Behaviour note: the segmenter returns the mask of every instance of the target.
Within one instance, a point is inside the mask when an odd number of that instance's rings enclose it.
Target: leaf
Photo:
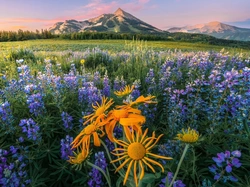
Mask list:
[[[117,181],[116,183],[116,187],[119,187],[123,181],[123,178],[120,176]]]
[[[159,172],[155,174],[149,173],[145,173],[145,174],[142,180],[140,181],[139,186],[140,187],[145,187],[145,183],[146,184],[154,183],[156,179],[159,179],[161,175],[161,173]]]

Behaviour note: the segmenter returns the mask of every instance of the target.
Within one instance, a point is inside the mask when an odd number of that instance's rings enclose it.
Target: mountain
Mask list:
[[[205,34],[213,36],[217,38],[232,40],[249,41],[250,41],[250,29],[245,28],[241,28],[233,26],[218,22],[209,22],[211,23],[203,24],[199,24],[194,26],[176,27],[168,29],[167,31],[172,33],[175,32],[195,33]]]
[[[54,34],[59,34],[77,32],[87,31],[98,32],[104,32],[108,31],[113,32],[119,32],[126,33],[124,32],[139,33],[159,33],[163,32],[163,31],[151,25],[144,22],[130,14],[126,12],[120,8],[119,8],[112,14],[103,14],[95,18],[83,21],[71,20],[67,20],[64,22],[58,22],[54,24],[50,29],[49,27],[49,31]]]

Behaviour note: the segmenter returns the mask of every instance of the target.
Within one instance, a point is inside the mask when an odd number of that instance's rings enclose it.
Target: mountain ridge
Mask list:
[[[246,41],[250,41],[250,29],[245,28],[241,28],[234,26],[222,23],[217,21],[213,21],[205,24],[198,24],[193,26],[175,27],[168,29],[167,31],[171,33],[178,32],[188,33],[192,33],[205,34],[213,36],[217,38],[223,39],[234,40]]]
[[[71,20],[66,20],[63,22],[59,22],[55,23],[52,27],[49,28],[49,31],[54,34],[62,34],[76,32],[90,31],[95,32],[107,32],[105,31],[114,32],[122,32],[143,33],[162,33],[163,31],[139,19],[125,11],[120,8],[118,8],[114,13],[110,14],[103,14],[99,16],[83,21]]]

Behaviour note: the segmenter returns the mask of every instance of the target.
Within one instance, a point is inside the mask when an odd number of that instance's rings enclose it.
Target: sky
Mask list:
[[[192,25],[206,23],[213,21],[217,21],[241,27],[250,28],[250,0],[115,0],[117,1],[111,0],[0,0],[0,30],[18,30],[18,29],[35,31],[36,30],[47,29],[57,22],[72,19],[81,21],[96,17],[105,13],[114,13],[119,8],[156,27],[163,30],[173,27]]]

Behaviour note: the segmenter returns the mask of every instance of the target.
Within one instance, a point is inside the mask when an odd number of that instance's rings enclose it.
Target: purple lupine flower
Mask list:
[[[32,94],[36,89],[37,91],[38,86],[37,88],[37,85],[33,84],[29,84],[24,87],[24,92],[27,94]]]
[[[67,134],[65,139],[61,139],[61,158],[64,160],[68,160],[69,158],[69,156],[73,156],[73,150],[71,148],[71,144],[73,141],[73,137],[71,137],[68,135]]]
[[[24,158],[24,155],[20,155],[26,153],[26,148],[20,148],[20,152],[19,153],[19,148],[12,146],[10,146],[9,151],[1,149],[0,150],[0,186],[5,187],[20,187],[18,186],[24,187],[30,183],[30,180],[26,177],[28,177],[27,172],[25,167],[26,165],[27,159],[23,159],[19,159],[19,157],[23,157]]]
[[[217,169],[216,165],[212,164],[214,165],[208,167],[210,172],[215,173],[217,173],[218,167]]]
[[[123,131],[121,127],[119,126],[115,126],[113,134],[116,139],[118,139],[122,137],[123,135]],[[113,141],[112,143],[107,137],[105,140],[107,148],[108,148],[111,153],[115,148]]]
[[[19,137],[18,141],[21,143],[24,142],[24,138],[22,137],[23,136]]]
[[[100,73],[98,71],[94,73],[93,82],[95,86],[97,86],[101,84],[101,80]]]
[[[10,107],[10,103],[7,101],[5,102],[4,103],[0,105],[0,127],[4,130],[6,134],[13,133],[15,129],[15,128],[12,124],[12,123],[14,120],[14,115],[13,117],[12,112]]]
[[[109,84],[109,79],[107,73],[107,72],[106,70],[103,80],[103,88],[102,92],[104,96],[109,97],[110,96],[110,92],[111,88]]]
[[[62,112],[61,117],[62,117],[63,125],[66,130],[69,129],[71,130],[73,127],[73,122],[72,124],[73,118],[74,117],[70,116],[67,112]]]
[[[100,171],[94,168],[93,168],[89,174],[90,176],[90,180],[88,181],[88,185],[91,187],[97,187],[104,186],[104,182],[102,180],[102,175]],[[102,152],[95,153],[95,165],[99,167],[105,172],[106,170],[107,164],[106,159],[104,155],[104,152],[100,151]]]
[[[141,94],[139,88],[140,90],[141,85],[140,80],[135,80],[133,84],[134,86],[134,88],[131,94],[131,95],[134,100],[138,98],[140,95]]]
[[[148,88],[148,93],[152,93],[156,88],[156,86],[154,74],[154,69],[150,69],[148,73],[147,74],[146,78],[145,79],[146,84],[147,82]]]
[[[242,165],[241,164],[238,158],[235,158],[235,156],[239,157],[241,156],[241,152],[237,150],[236,150],[231,153],[229,152],[231,151],[225,151],[225,153],[222,152],[217,154],[217,157],[214,157],[212,158],[215,162],[217,166],[213,165],[209,167],[208,166],[210,173],[211,171],[214,175],[214,180],[218,180],[222,179],[224,183],[225,182],[228,180],[235,182],[238,180],[237,178],[231,175],[228,175],[232,172],[233,168],[234,167],[238,168]],[[226,173],[222,172],[224,169],[226,172]],[[223,175],[221,174],[223,173]]]
[[[75,64],[71,64],[71,66],[69,74],[72,75],[76,75],[77,73],[76,69]]]
[[[238,158],[233,158],[232,161],[232,166],[235,166],[233,167],[239,168],[241,165],[241,163],[240,163]]]
[[[176,180],[175,182],[174,180],[173,187],[185,187],[186,185],[180,180]],[[170,184],[173,178],[173,173],[172,172],[168,172],[167,176],[169,184]],[[165,187],[166,181],[166,177],[164,178],[160,181],[164,184],[160,184],[159,187]]]
[[[117,76],[114,81],[113,88],[114,91],[117,91],[121,89],[119,77]]]
[[[219,153],[218,152],[217,157],[213,157],[212,159],[216,162],[217,166],[221,167],[223,162],[225,161],[225,154],[223,153]]]
[[[30,113],[35,114],[33,115],[38,116],[42,114],[44,110],[45,106],[44,108],[44,103],[42,97],[43,96],[39,93],[35,94],[33,94],[28,96],[27,98],[27,102],[29,109]]]
[[[168,140],[166,143],[162,144],[161,143],[158,147],[158,154],[162,156],[166,156],[166,155],[171,157],[175,157],[180,153],[181,147],[181,143],[177,141],[174,141]],[[165,160],[162,159],[160,160],[164,165],[168,162]]]
[[[231,153],[234,157],[241,157],[241,152],[238,150],[236,150]]]
[[[77,77],[74,75],[67,74],[63,76],[65,77],[63,78],[65,83],[66,88],[71,89],[69,90],[73,90],[77,89],[78,81]]]
[[[97,87],[94,86],[93,82],[88,82],[88,84],[87,84],[83,87],[78,89],[78,101],[82,104],[86,104],[90,107],[88,108],[92,108],[92,103],[99,102],[101,101],[101,96],[100,92],[97,88]]]
[[[22,127],[22,132],[26,134],[27,138],[36,142],[39,142],[41,140],[40,127],[30,118],[28,119],[22,119],[19,124],[20,127]]]

